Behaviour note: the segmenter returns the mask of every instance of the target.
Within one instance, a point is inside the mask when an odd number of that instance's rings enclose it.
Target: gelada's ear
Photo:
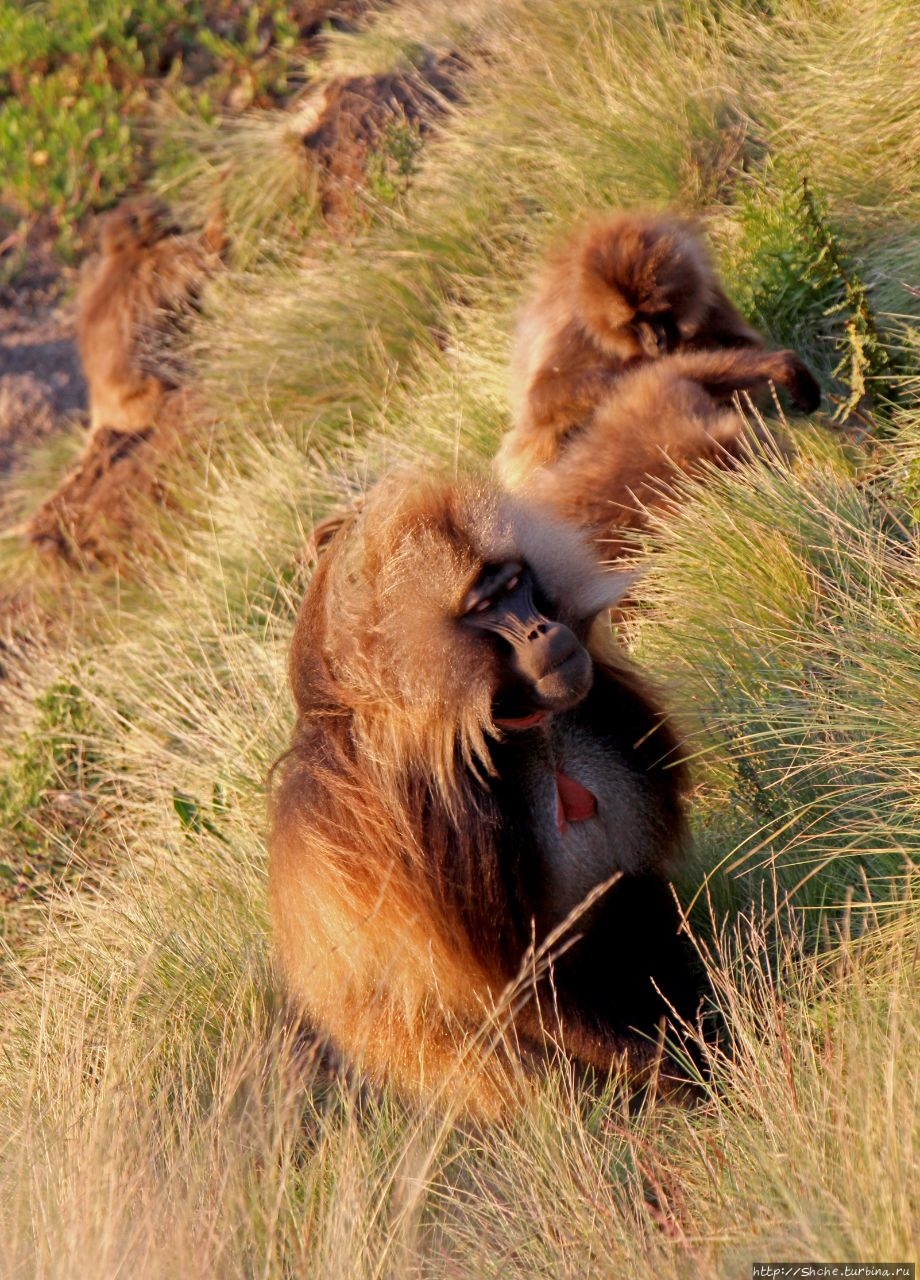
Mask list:
[[[353,509],[350,511],[334,513],[319,522],[314,526],[307,544],[307,552],[310,558],[316,559],[330,544],[342,526],[349,522],[356,513]]]
[[[586,622],[592,621],[607,610],[615,609],[629,597],[634,587],[643,575],[643,570],[638,568],[602,571],[595,575],[589,588],[585,589],[578,603],[581,607],[579,611]]]
[[[633,589],[643,576],[645,570],[637,568],[612,570],[604,575],[605,581],[604,599],[601,608],[614,608],[630,595]]]

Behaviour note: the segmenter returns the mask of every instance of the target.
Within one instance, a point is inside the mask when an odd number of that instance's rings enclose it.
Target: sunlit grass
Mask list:
[[[738,1277],[757,1258],[916,1257],[920,1002],[916,979],[920,726],[917,536],[920,469],[916,359],[901,368],[884,444],[791,425],[799,455],[709,476],[651,536],[629,643],[665,689],[694,761],[694,852],[681,886],[725,1028],[699,1105],[630,1107],[621,1088],[579,1093],[560,1068],[503,1124],[475,1127],[442,1108],[414,1108],[326,1075],[291,1034],[277,1008],[269,953],[264,850],[266,774],[291,731],[286,652],[310,562],[305,543],[313,520],[350,501],[391,463],[488,457],[508,419],[505,379],[515,308],[547,243],[588,207],[672,203],[704,220],[732,287],[774,339],[802,347],[832,390],[845,288],[801,228],[801,179],[808,178],[832,235],[858,270],[885,341],[916,354],[916,231],[915,11],[905,0],[698,5],[506,3],[384,6],[366,33],[332,39],[328,70],[394,70],[418,58],[418,44],[467,56],[466,101],[428,146],[404,205],[333,246],[305,220],[303,176],[275,115],[208,130],[182,193],[195,211],[223,198],[241,254],[208,296],[197,360],[217,424],[177,476],[183,514],[156,531],[163,550],[129,578],[97,573],[77,586],[45,583],[68,614],[67,625],[5,649],[3,760],[18,787],[1,813],[5,858],[15,859],[26,796],[32,856],[49,869],[30,896],[5,906],[0,1114],[0,1271],[53,1276],[528,1276]],[[85,842],[62,820],[61,794],[91,806]]]

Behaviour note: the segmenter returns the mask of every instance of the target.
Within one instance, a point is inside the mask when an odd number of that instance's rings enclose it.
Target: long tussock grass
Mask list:
[[[289,137],[294,114],[182,132],[188,210],[224,199],[238,246],[234,267],[211,289],[195,339],[201,382],[220,424],[187,468],[184,521],[162,531],[165,551],[131,581],[98,575],[66,593],[69,615],[53,632],[6,645],[0,791],[3,1037],[0,1059],[0,1271],[11,1276],[522,1276],[738,1277],[754,1259],[916,1257],[920,1003],[916,975],[920,688],[917,620],[920,411],[917,376],[918,14],[909,0],[577,4],[573,2],[382,5],[358,33],[329,38],[328,73],[391,70],[419,61],[419,45],[465,58],[464,100],[427,143],[406,194],[334,243],[316,226]],[[311,560],[305,546],[313,519],[352,500],[391,462],[488,457],[507,420],[505,372],[515,309],[547,244],[587,208],[673,204],[705,223],[734,294],[772,338],[801,346],[840,405],[854,407],[861,437],[789,424],[797,449],[685,487],[679,509],[649,535],[629,641],[666,686],[694,762],[694,855],[681,886],[723,1026],[700,1102],[691,1107],[641,1104],[617,1081],[578,1090],[560,1063],[504,1124],[475,1127],[440,1107],[415,1108],[337,1073],[288,1026],[274,994],[265,903],[265,778],[290,731],[285,653]]]

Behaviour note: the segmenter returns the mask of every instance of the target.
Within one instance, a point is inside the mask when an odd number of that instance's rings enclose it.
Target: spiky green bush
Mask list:
[[[3,159],[0,199],[24,218],[52,217],[60,247],[72,252],[79,242],[79,222],[88,211],[107,207],[149,170],[145,140],[158,81],[164,94],[205,117],[211,117],[233,92],[238,102],[286,95],[294,69],[292,59],[299,32],[292,9],[282,0],[226,6],[203,0],[148,0],[127,6],[119,0],[2,0],[0,7],[0,155]]]

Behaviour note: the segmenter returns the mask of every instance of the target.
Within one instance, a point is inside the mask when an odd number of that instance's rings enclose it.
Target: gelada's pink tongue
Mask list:
[[[560,833],[564,833],[569,823],[581,821],[597,815],[597,801],[595,796],[579,782],[557,769],[555,773],[557,789],[557,826]]]

